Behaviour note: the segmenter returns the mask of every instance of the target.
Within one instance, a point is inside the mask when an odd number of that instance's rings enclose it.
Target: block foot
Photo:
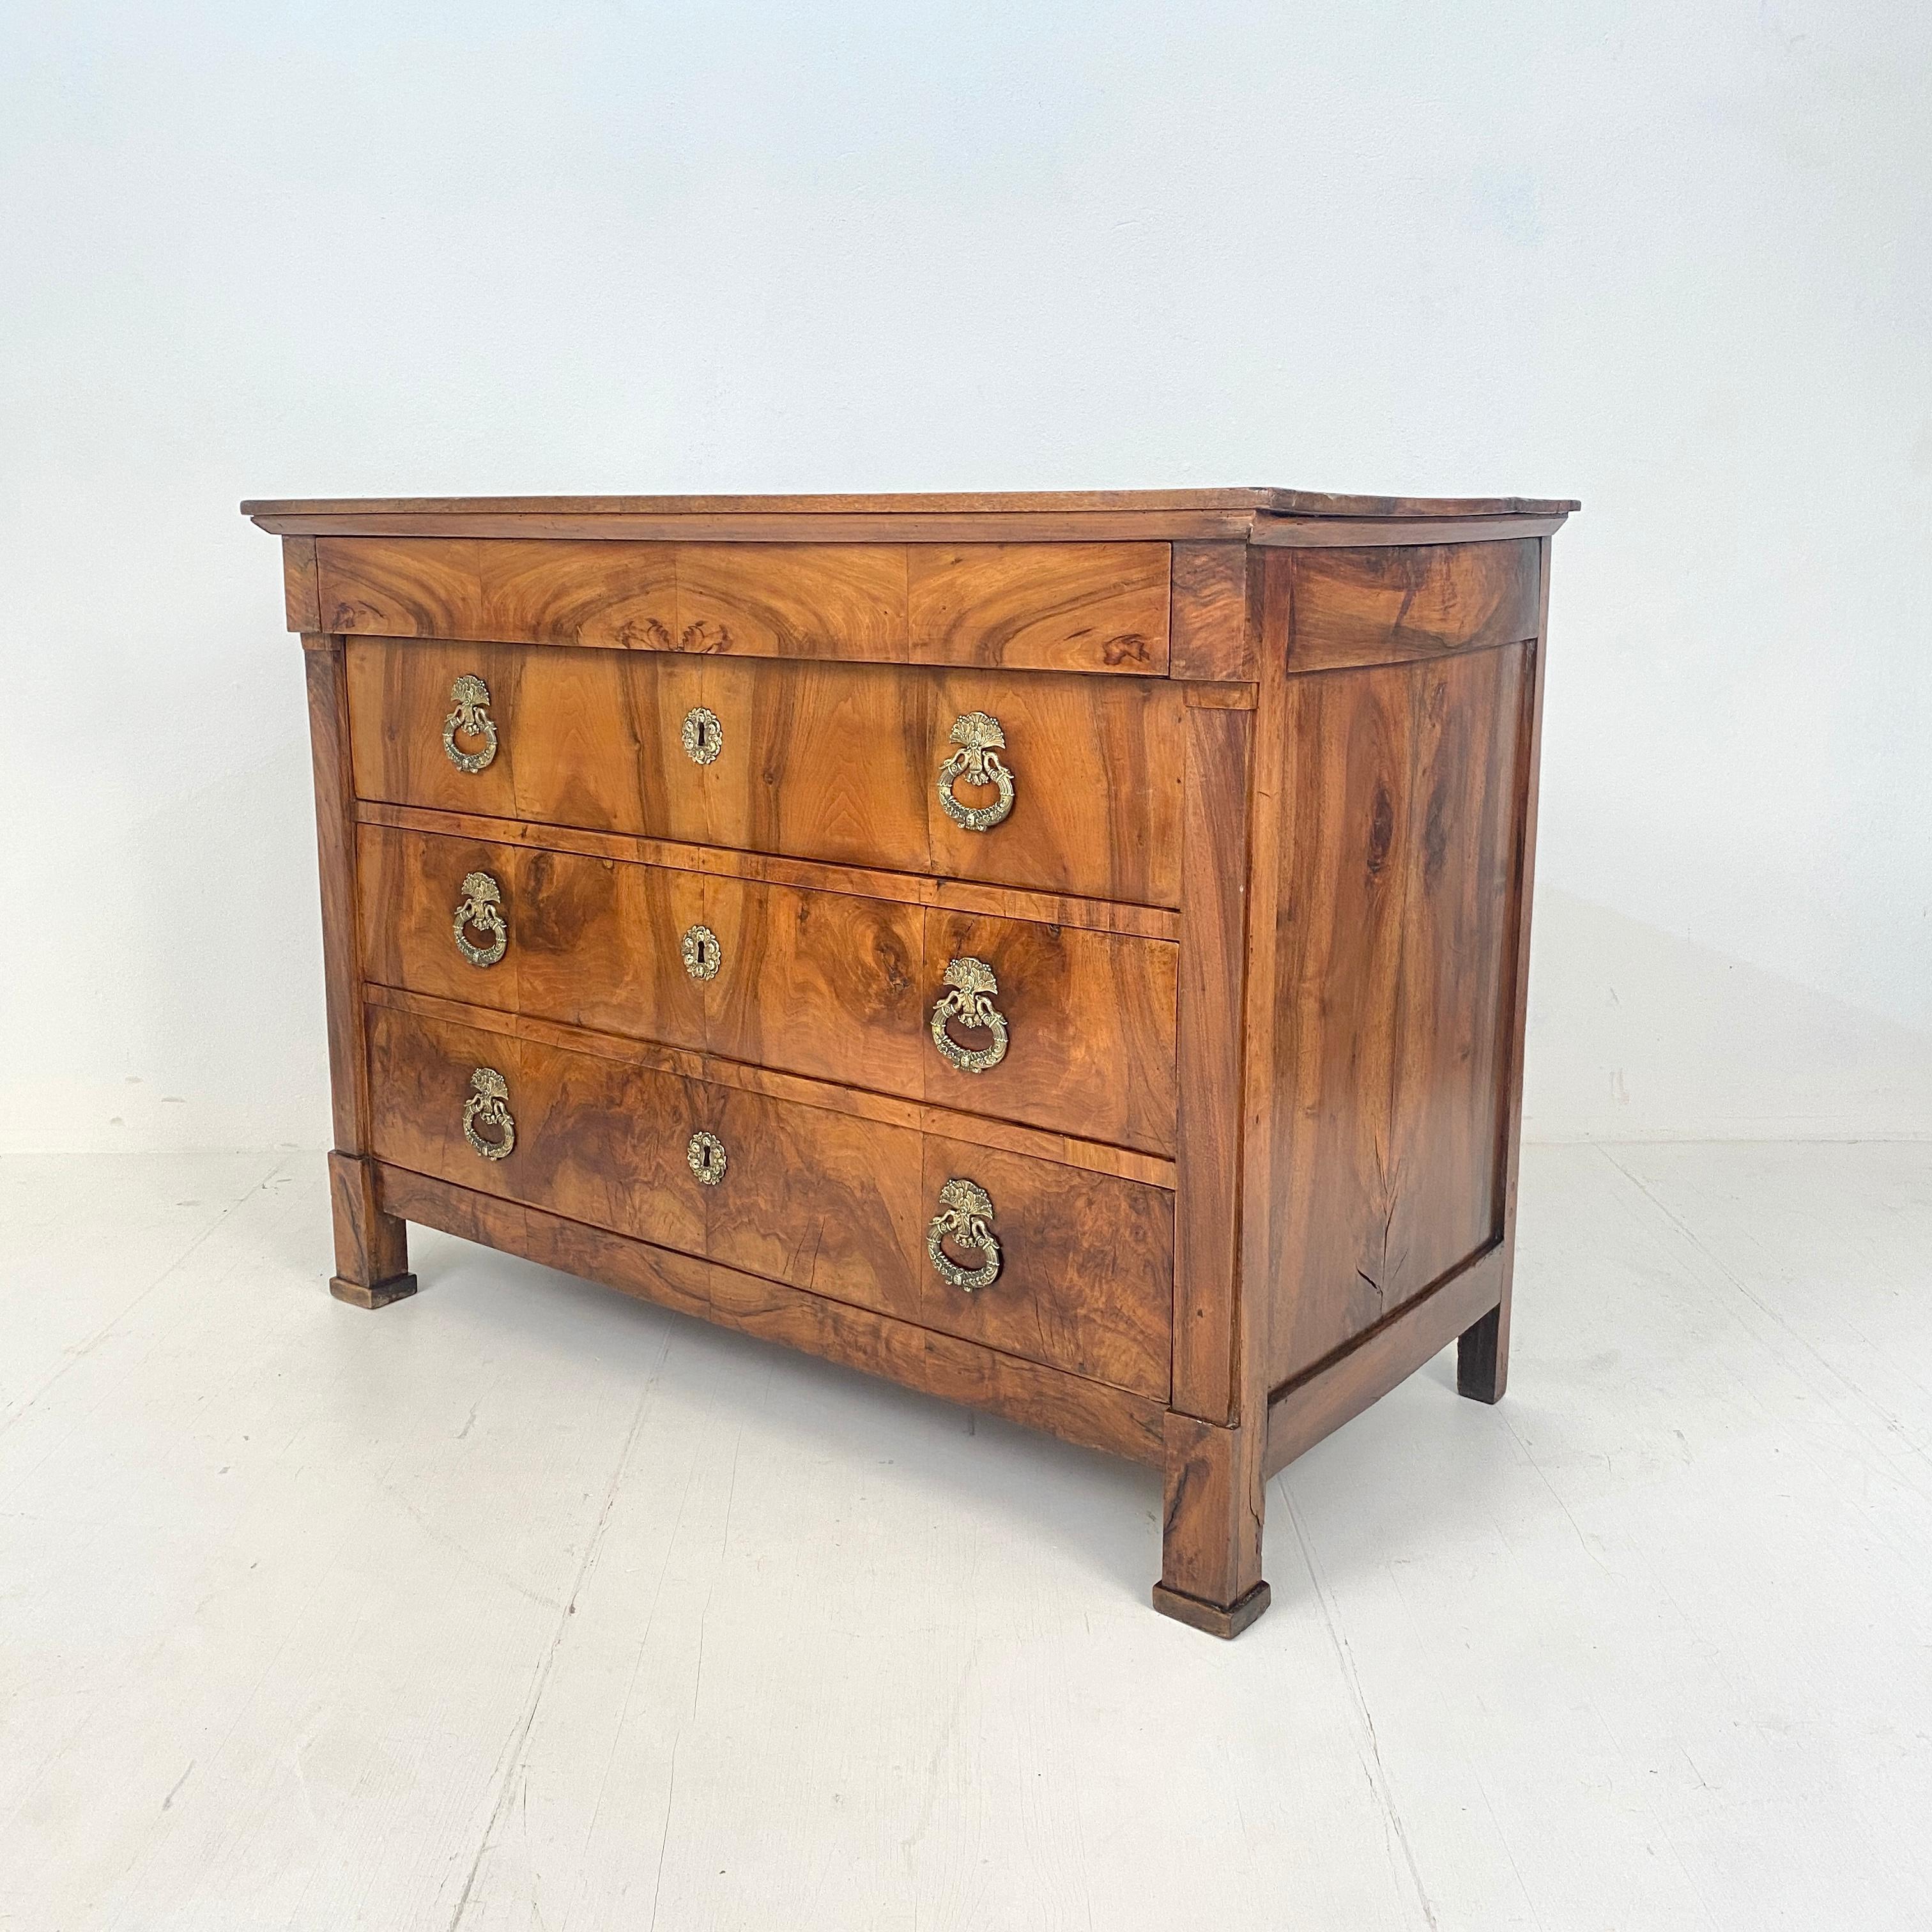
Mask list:
[[[404,1273],[368,1286],[337,1276],[330,1278],[330,1293],[338,1300],[364,1309],[376,1310],[417,1293],[418,1280],[412,1273]]]
[[[1464,1397],[1492,1405],[1501,1400],[1507,1386],[1509,1333],[1507,1300],[1463,1332],[1459,1340],[1457,1362],[1457,1391]]]
[[[1232,1604],[1224,1606],[1198,1599],[1158,1582],[1152,1587],[1152,1602],[1156,1610],[1222,1640],[1235,1637],[1258,1619],[1269,1606],[1272,1595],[1268,1582],[1259,1581]]]

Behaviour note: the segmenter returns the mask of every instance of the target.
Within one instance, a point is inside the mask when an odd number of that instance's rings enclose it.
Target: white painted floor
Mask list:
[[[21,1932],[284,1928],[1411,1928],[1926,1927],[1932,1906],[1932,1148],[1727,1144],[1528,1150],[1512,1393],[1494,1412],[1455,1399],[1447,1355],[1272,1486],[1266,1558],[1275,1607],[1232,1646],[1156,1616],[1156,1478],[440,1237],[416,1236],[421,1295],[374,1315],[331,1300],[323,1166],[311,1155],[0,1160],[0,1919]]]

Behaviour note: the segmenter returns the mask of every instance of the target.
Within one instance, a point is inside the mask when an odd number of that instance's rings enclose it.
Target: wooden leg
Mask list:
[[[1270,1589],[1260,1576],[1263,1504],[1262,1441],[1259,1429],[1218,1426],[1171,1412],[1165,1420],[1166,1481],[1162,1575],[1151,1593],[1156,1609],[1214,1635],[1232,1639],[1256,1620],[1269,1605]]]
[[[383,1211],[376,1202],[373,1165],[366,1159],[335,1152],[328,1156],[337,1270],[330,1283],[331,1292],[338,1299],[366,1309],[378,1308],[416,1293],[418,1284],[408,1269],[406,1222]]]
[[[1507,1290],[1501,1304],[1461,1334],[1458,1341],[1457,1387],[1462,1396],[1492,1405],[1503,1396],[1507,1383],[1510,1305]]]

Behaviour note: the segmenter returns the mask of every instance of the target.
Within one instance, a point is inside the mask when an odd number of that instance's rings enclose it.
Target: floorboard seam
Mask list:
[[[458,1932],[487,1854],[510,1802],[521,1755],[548,1684],[580,1591],[596,1564],[624,1474],[658,1377],[655,1369],[642,1389],[608,1484],[604,1503],[539,1665],[526,1706],[506,1745],[499,1790],[449,1924],[450,1932]],[[661,1370],[670,1344],[668,1337],[658,1366]]]
[[[1364,1754],[1358,1738],[1357,1752],[1386,1828],[1400,1849],[1416,1902],[1430,1932],[1437,1932],[1438,1922],[1383,1766],[1374,1725],[1348,1646],[1340,1632],[1332,1597],[1318,1564],[1304,1525],[1280,1473],[1273,1480],[1299,1544],[1327,1631],[1334,1647],[1348,1700],[1367,1736],[1367,1753]]]

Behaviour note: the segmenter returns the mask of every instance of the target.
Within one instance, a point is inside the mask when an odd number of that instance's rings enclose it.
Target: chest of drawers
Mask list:
[[[288,622],[304,646],[314,761],[334,1113],[334,1294],[369,1309],[410,1294],[405,1224],[429,1225],[1160,1468],[1166,1486],[1159,1609],[1224,1636],[1258,1616],[1265,1478],[1458,1337],[1462,1392],[1495,1401],[1506,1368],[1543,646],[1551,537],[1572,503],[1344,498],[1252,490],[1034,496],[254,502],[244,512],[282,538]]]

